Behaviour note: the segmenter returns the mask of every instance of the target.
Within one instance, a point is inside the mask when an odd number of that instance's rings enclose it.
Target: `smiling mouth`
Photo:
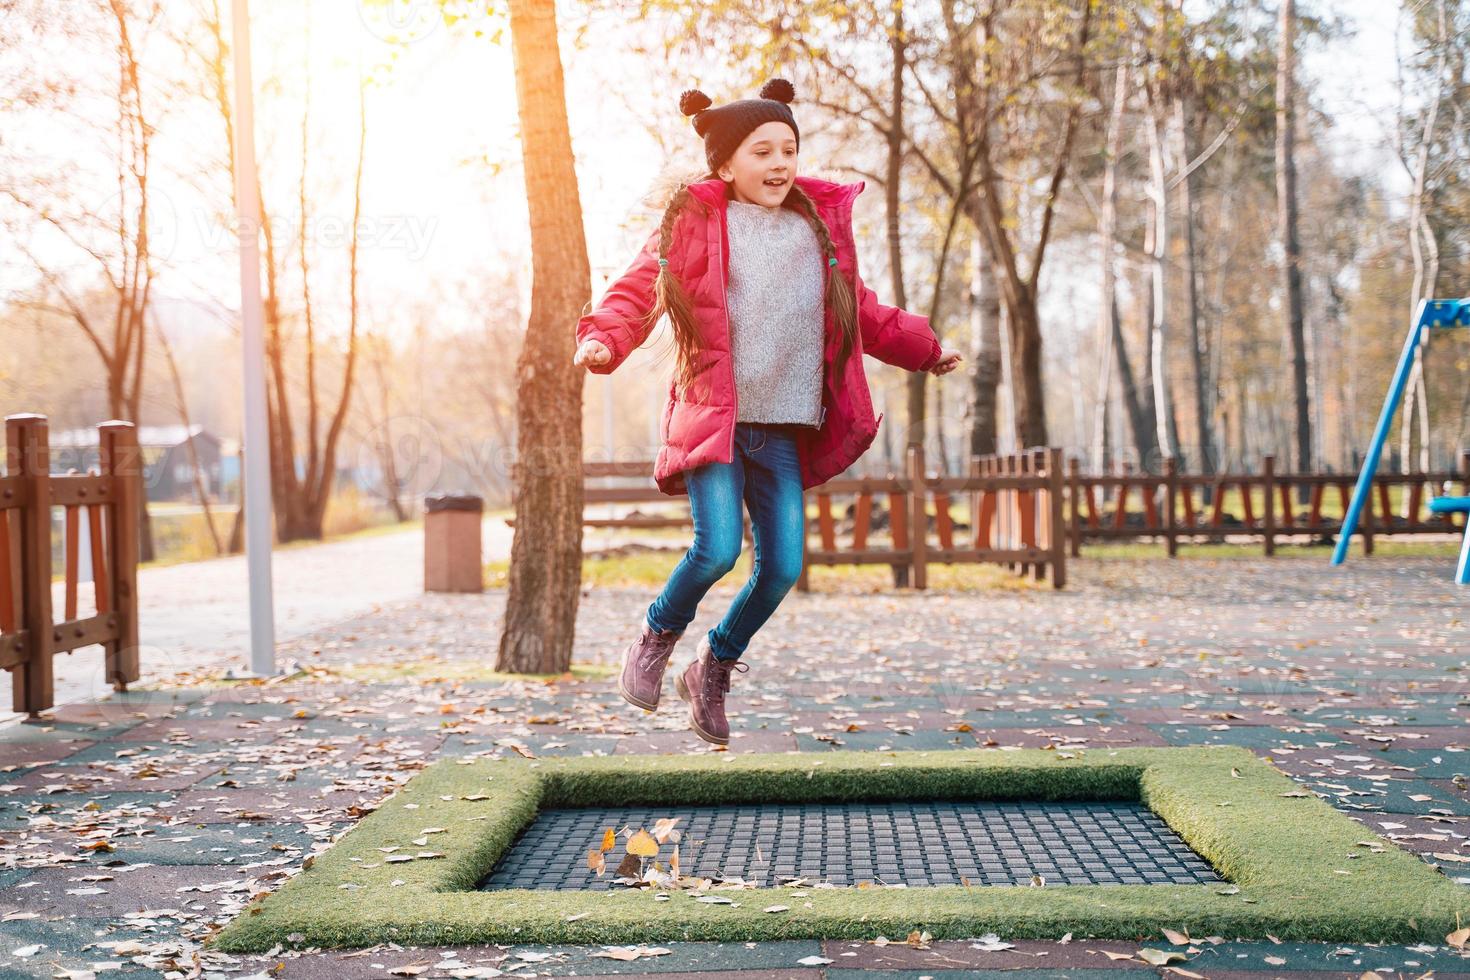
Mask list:
[[[768,179],[763,182],[766,187],[778,188],[788,183],[788,178],[780,178],[778,179]]]

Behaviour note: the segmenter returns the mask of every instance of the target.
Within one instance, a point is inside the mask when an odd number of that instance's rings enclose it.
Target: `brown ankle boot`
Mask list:
[[[661,632],[654,630],[645,617],[638,636],[625,650],[621,674],[618,683],[618,691],[623,698],[632,704],[650,711],[656,710],[659,701],[663,675],[674,646],[683,633],[670,630]]]
[[[714,744],[727,745],[729,740],[729,728],[724,706],[725,694],[730,690],[730,677],[733,670],[749,671],[749,665],[741,663],[738,659],[724,660],[714,657],[706,633],[699,642],[697,657],[675,679],[676,688],[680,697],[690,704],[690,718],[693,729],[703,739]]]

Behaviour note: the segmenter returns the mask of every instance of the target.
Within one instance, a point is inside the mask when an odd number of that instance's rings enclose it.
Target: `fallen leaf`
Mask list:
[[[653,836],[641,829],[631,837],[626,845],[628,853],[642,857],[652,857],[657,855],[659,850],[659,843]]]

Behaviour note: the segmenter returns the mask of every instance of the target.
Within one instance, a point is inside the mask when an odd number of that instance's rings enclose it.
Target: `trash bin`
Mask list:
[[[424,501],[424,580],[426,592],[481,592],[483,588],[481,555],[483,501],[479,496],[462,493],[442,493],[427,496]]]

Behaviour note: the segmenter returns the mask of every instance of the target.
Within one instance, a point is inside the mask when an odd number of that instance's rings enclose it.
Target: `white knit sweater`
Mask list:
[[[822,397],[824,324],[822,255],[816,235],[806,218],[791,209],[730,200],[726,210],[730,245],[730,271],[727,294],[739,421],[799,423],[818,427],[822,419]]]

